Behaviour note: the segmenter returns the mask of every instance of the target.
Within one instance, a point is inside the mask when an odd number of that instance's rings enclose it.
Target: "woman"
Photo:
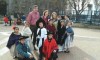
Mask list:
[[[46,24],[47,26],[48,22],[49,18],[48,19],[49,15],[49,11],[47,10],[46,9],[43,13],[43,17],[42,17]]]
[[[57,29],[58,19],[57,18],[57,14],[58,13],[54,12],[51,14],[51,18],[53,21],[53,23],[56,29]]]
[[[13,31],[9,38],[7,45],[7,46],[10,50],[12,57],[15,58],[17,57],[16,46],[18,43],[19,38],[21,35],[19,32],[19,28],[17,27],[12,28],[14,29],[14,33]]]
[[[47,28],[48,31],[53,32],[53,38],[56,39],[56,29],[54,25],[53,26],[53,22],[54,21],[50,20],[46,28]]]

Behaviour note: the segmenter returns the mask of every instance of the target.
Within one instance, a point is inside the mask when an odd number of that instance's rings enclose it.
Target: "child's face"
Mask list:
[[[49,34],[48,37],[50,39],[54,36],[51,34]]]
[[[19,28],[15,28],[14,32],[17,33],[19,32]]]
[[[49,24],[53,24],[53,21],[49,21]]]
[[[64,22],[61,22],[62,27],[64,24]]]
[[[25,43],[25,40],[23,39],[19,41],[23,44]]]
[[[71,22],[70,21],[67,25],[67,26],[71,26]]]
[[[41,23],[43,22],[39,23],[39,27],[42,28],[43,27],[43,23]]]

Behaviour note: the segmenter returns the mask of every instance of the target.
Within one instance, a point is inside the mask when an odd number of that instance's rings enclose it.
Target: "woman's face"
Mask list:
[[[14,31],[16,33],[20,32],[19,31],[19,28],[15,28]]]
[[[53,18],[57,18],[57,15],[55,14],[53,14]]]
[[[43,27],[43,23],[41,23],[43,22],[39,23],[39,27],[42,28]]]
[[[46,13],[45,11],[45,16],[48,16],[49,14],[48,10]]]

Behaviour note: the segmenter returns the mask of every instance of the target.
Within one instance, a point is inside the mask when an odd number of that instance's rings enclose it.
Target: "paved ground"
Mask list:
[[[75,46],[70,49],[71,52],[68,54],[64,53],[60,53],[58,54],[59,56],[58,60],[100,60],[100,56],[99,58],[100,54],[100,30],[90,29],[78,28],[74,28],[75,34],[74,45]],[[12,31],[11,27],[10,26],[6,26],[6,27],[2,25],[0,25],[0,60],[13,60],[13,59],[10,54],[9,51],[10,50],[5,47],[7,42],[7,40],[9,36],[9,35]],[[23,26],[18,26],[20,27],[20,31],[21,30]]]

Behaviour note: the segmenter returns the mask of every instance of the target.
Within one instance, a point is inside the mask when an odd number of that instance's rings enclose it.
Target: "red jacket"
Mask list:
[[[5,17],[3,18],[5,23],[8,23],[8,19],[9,18]]]
[[[48,60],[50,58],[51,54],[53,51],[58,49],[57,43],[56,43],[55,39],[52,39],[50,43],[47,38],[44,42],[43,47],[43,52],[46,58],[45,60]]]

